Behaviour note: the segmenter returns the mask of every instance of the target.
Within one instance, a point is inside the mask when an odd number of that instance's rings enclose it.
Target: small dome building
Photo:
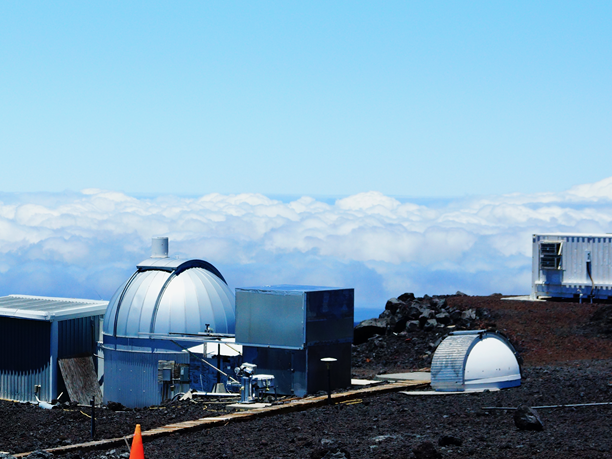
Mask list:
[[[520,386],[521,380],[521,370],[516,351],[507,338],[499,332],[480,330],[468,330],[464,331],[451,332],[437,348],[432,359],[431,368],[431,385],[436,391],[455,392],[492,390]]]
[[[103,328],[104,378],[104,401],[118,402],[128,407],[139,407],[157,405],[176,394],[189,388],[189,354],[183,349],[194,345],[193,339],[209,333],[234,335],[235,329],[235,298],[222,275],[212,264],[202,260],[180,260],[168,258],[168,238],[153,238],[152,257],[137,265],[137,270],[115,293],[109,303],[104,317]]]

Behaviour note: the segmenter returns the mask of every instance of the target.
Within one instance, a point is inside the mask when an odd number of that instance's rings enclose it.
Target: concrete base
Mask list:
[[[376,384],[380,384],[381,382],[380,380],[376,380],[356,379],[351,379],[351,385],[354,386],[366,386]]]
[[[532,297],[528,295],[523,295],[525,296],[507,297],[501,298],[501,300],[516,301],[524,301],[541,302],[545,302],[545,299],[541,299],[544,297],[536,298],[532,298]]]
[[[430,396],[447,395],[470,394],[477,393],[481,393],[485,391],[485,389],[470,389],[463,391],[401,391],[399,392],[406,395],[419,396]],[[487,391],[492,392],[498,391],[501,389],[486,389]]]
[[[390,381],[394,382],[403,381],[416,381],[431,382],[431,374],[428,372],[409,372],[405,373],[387,374],[376,375],[373,379],[380,381]]]

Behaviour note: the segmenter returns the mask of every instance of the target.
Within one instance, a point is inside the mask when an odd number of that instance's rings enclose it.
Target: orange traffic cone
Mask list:
[[[135,430],[132,443],[129,459],[145,459],[140,424],[137,424]]]

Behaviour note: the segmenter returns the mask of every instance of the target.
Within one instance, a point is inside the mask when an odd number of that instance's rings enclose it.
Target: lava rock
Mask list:
[[[392,314],[395,314],[402,303],[396,298],[392,298],[387,301],[387,302],[385,306],[385,310],[391,311]]]
[[[401,295],[396,299],[405,303],[416,300],[415,299],[415,295],[412,293],[405,293]]]
[[[421,310],[413,305],[412,305],[405,311],[404,316],[405,316],[410,320],[418,320],[421,315]]]
[[[46,451],[35,451],[27,456],[25,457],[28,459],[44,459],[53,458],[54,456],[53,454]]]
[[[612,305],[606,305],[598,308],[595,312],[590,319],[590,323],[586,324],[585,328],[587,332],[592,333],[606,335],[610,335],[612,332]]]
[[[421,316],[418,318],[423,317],[427,319],[431,319],[435,317],[435,311],[434,311],[430,309],[423,309],[422,312]]]
[[[462,311],[456,309],[450,312],[450,317],[452,322],[457,322],[461,320],[462,318]]]
[[[350,459],[350,455],[347,451],[339,450],[339,451],[333,452],[329,452],[321,459]]]
[[[338,449],[318,448],[313,451],[310,455],[310,459],[350,459],[350,453],[343,448]]]
[[[426,331],[430,331],[434,330],[437,326],[438,324],[436,320],[437,319],[428,319],[423,326],[423,330]]]
[[[107,408],[113,411],[126,411],[126,407],[122,404],[118,402],[109,401],[107,404]]]
[[[16,459],[15,457],[7,453],[2,452],[1,454],[0,452],[0,459]]]
[[[447,446],[460,446],[463,444],[463,440],[459,438],[452,436],[445,435],[445,436],[440,437],[438,441],[438,445],[442,447]]]
[[[451,323],[451,318],[449,314],[445,312],[441,312],[441,313],[436,314],[435,319],[436,317],[437,322],[443,324],[443,325],[447,325]]]
[[[432,304],[438,309],[442,309],[446,308],[447,304],[447,302],[445,298],[435,297],[432,300]]]
[[[442,456],[436,449],[432,442],[427,441],[422,443],[413,448],[413,452],[414,456],[418,459],[438,459],[442,457]]]
[[[393,332],[398,333],[403,331],[406,329],[406,325],[408,321],[408,317],[401,317],[394,320],[395,323],[392,326],[392,328]]]
[[[406,328],[405,326],[406,331],[411,332],[415,332],[419,330],[420,328],[420,322],[417,320],[411,320],[406,323]]]
[[[522,430],[538,431],[542,431],[544,428],[543,424],[538,414],[531,407],[524,405],[520,405],[517,409],[514,414],[514,422],[517,427]]]
[[[476,314],[474,310],[473,309],[469,309],[462,312],[461,317],[464,320],[475,320],[476,318]]]
[[[369,319],[362,322],[355,327],[354,332],[354,344],[357,345],[366,342],[367,340],[375,335],[385,335],[388,325],[387,319]]]

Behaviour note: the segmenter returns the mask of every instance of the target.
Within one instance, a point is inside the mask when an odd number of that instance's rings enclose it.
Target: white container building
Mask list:
[[[531,295],[532,299],[557,298],[570,298],[587,301],[612,299],[612,234],[585,234],[551,233],[549,234],[533,234],[532,283],[532,291]]]

